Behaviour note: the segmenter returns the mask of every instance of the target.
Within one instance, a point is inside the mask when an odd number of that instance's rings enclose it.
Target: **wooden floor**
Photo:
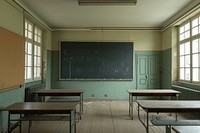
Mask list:
[[[137,114],[137,108],[135,105],[134,112],[134,120],[131,120],[129,116],[128,115],[128,101],[86,101],[88,102],[84,102],[84,114],[82,118],[77,124],[77,133],[145,133],[146,131],[145,129],[138,119]],[[68,122],[60,121],[33,121],[31,129],[31,133],[66,133],[67,131],[68,126]],[[150,126],[150,133],[165,133],[165,131],[164,127],[159,127],[151,125]],[[154,114],[152,115],[156,115],[159,117],[170,119],[174,119],[174,115],[164,114]],[[28,131],[28,124],[27,122],[23,122],[22,128],[22,132],[25,133],[29,132]],[[14,133],[18,133],[20,129],[16,128],[13,132]]]

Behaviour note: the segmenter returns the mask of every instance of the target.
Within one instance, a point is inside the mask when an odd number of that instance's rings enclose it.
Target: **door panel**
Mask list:
[[[137,73],[136,77],[137,83],[137,89],[155,89],[160,87],[160,70],[159,59],[159,55],[136,55],[136,65],[137,65],[136,69]]]
[[[149,61],[149,71],[148,76],[149,84],[148,88],[151,89],[155,89],[160,87],[159,84],[160,86],[159,76],[160,78],[159,73],[160,73],[159,60],[159,56],[155,55],[156,56],[150,56],[148,57]]]
[[[136,56],[137,60],[136,58],[137,64],[137,85],[139,89],[146,89],[148,85],[148,79],[147,81],[148,76],[147,78],[148,72],[148,57],[146,56],[139,55],[141,56]]]

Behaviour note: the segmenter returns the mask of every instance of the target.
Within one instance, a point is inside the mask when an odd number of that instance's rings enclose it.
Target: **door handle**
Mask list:
[[[145,78],[148,79],[148,75],[146,75]]]

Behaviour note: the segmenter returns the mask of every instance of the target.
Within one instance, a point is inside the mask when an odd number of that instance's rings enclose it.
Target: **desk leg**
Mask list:
[[[149,133],[149,113],[147,111],[147,121],[146,125],[147,123],[146,128],[146,133]]]
[[[133,103],[134,105],[133,101],[133,97],[130,93],[129,96],[129,114],[132,120],[133,120]]]
[[[83,113],[83,94],[80,94],[80,120],[81,118],[81,117]]]
[[[131,105],[130,98],[130,93],[129,96],[129,117],[130,115],[130,103]]]
[[[74,118],[73,122],[74,126],[74,133],[76,133],[76,108],[74,111]]]
[[[76,133],[76,110],[77,109],[73,110],[70,112],[69,121],[69,133],[72,133],[72,128],[74,131],[74,133]],[[72,119],[72,117],[73,117],[73,118]]]
[[[146,133],[149,133],[149,114],[150,113],[146,112],[147,113],[147,117],[146,120],[147,120],[145,125],[145,119],[143,122],[142,119],[140,117],[140,107],[138,103],[138,118],[141,123],[146,129]]]
[[[7,131],[8,129],[8,133],[11,133],[10,126],[10,112],[8,112],[8,127]]]
[[[69,121],[69,133],[72,133],[71,129],[72,131],[72,111],[70,112]]]
[[[22,114],[20,114],[20,119],[19,124],[20,124],[19,128],[19,132],[21,133],[21,132],[22,128],[21,130],[22,126],[21,128],[22,123],[21,118],[22,118]]]
[[[171,126],[167,126],[165,127],[166,129],[166,133],[171,133]]]

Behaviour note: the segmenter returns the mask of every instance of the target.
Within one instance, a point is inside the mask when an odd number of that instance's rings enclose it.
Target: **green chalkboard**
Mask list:
[[[60,45],[60,79],[69,80],[132,80],[133,78],[133,43],[131,42],[70,42],[62,41]]]

